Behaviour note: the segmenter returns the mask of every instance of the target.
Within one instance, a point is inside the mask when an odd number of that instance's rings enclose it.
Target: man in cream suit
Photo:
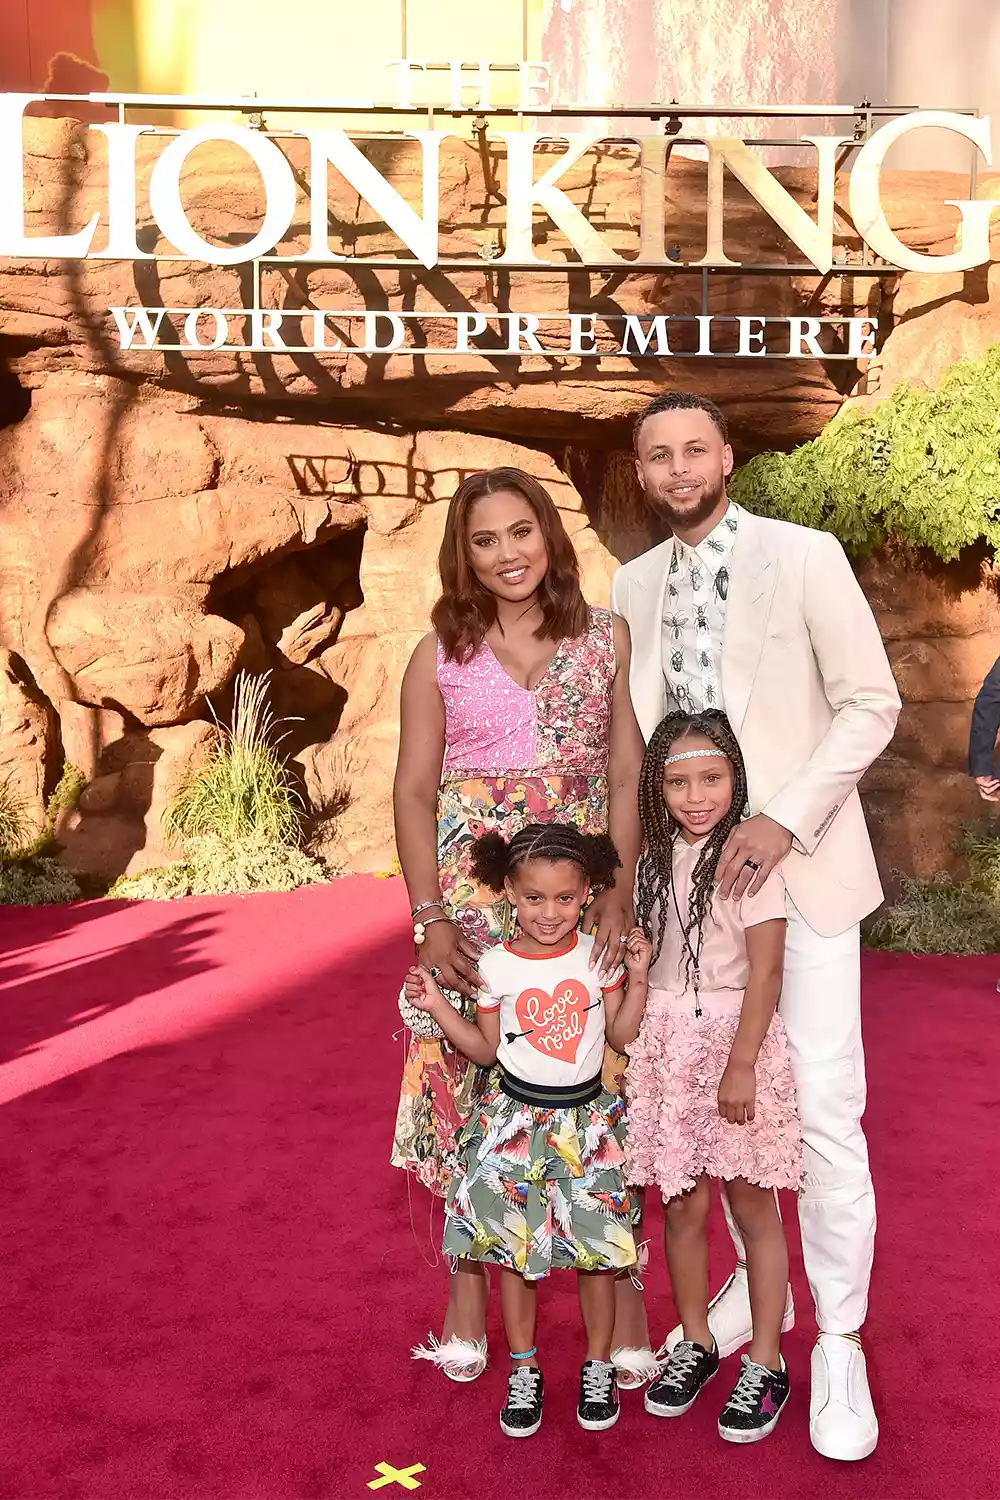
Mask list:
[[[815,1304],[819,1334],[812,1356],[810,1432],[814,1447],[830,1458],[854,1460],[871,1454],[879,1436],[859,1333],[866,1316],[876,1221],[874,1196],[861,1120],[865,1105],[865,1074],[861,1032],[859,920],[879,906],[882,894],[856,784],[892,737],[901,704],[876,623],[839,543],[829,534],[754,515],[729,502],[725,483],[734,463],[723,416],[711,402],[679,392],[656,398],[635,426],[636,469],[650,504],[671,526],[671,539],[623,567],[614,578],[611,607],[629,623],[632,639],[630,695],[646,740],[668,709],[724,708],[741,745],[747,766],[751,815],[731,836],[720,863],[720,891],[735,900],[781,864],[789,896],[785,969],[780,1007],[792,1055],[805,1147],[805,1172],[798,1206],[805,1266]],[[735,1351],[752,1336],[743,1247],[727,1212],[738,1256],[737,1270],[713,1302],[710,1323],[722,1355]],[[794,1320],[790,1288],[785,1327]]]

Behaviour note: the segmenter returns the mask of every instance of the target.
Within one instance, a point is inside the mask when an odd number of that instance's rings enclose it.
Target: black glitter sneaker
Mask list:
[[[519,1366],[512,1369],[508,1377],[507,1398],[500,1415],[500,1427],[509,1438],[520,1438],[531,1436],[539,1430],[542,1421],[543,1377],[539,1369],[529,1366]]]
[[[789,1379],[783,1358],[780,1373],[753,1362],[744,1353],[740,1377],[719,1419],[718,1428],[721,1437],[730,1442],[745,1444],[756,1442],[766,1437],[773,1429],[789,1396]]]
[[[598,1431],[608,1429],[617,1423],[620,1413],[620,1405],[614,1365],[609,1361],[589,1359],[582,1365],[581,1374],[580,1393],[577,1415],[580,1426],[587,1430]]]
[[[671,1352],[664,1368],[658,1378],[647,1388],[644,1399],[645,1409],[652,1414],[663,1417],[677,1417],[690,1410],[704,1385],[719,1371],[719,1354],[716,1344],[710,1350],[690,1341],[681,1341]]]

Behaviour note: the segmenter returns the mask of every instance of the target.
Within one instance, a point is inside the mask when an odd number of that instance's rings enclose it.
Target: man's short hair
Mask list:
[[[728,430],[725,418],[721,411],[711,400],[692,393],[677,391],[666,391],[657,396],[637,418],[633,428],[633,446],[637,450],[639,432],[646,420],[662,412],[680,410],[700,410],[705,412],[716,427],[724,443],[728,443]]]

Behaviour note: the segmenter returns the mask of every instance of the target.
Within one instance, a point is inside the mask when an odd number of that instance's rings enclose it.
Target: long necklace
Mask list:
[[[699,994],[700,984],[700,961],[704,932],[703,926],[698,927],[697,948],[692,948],[687,930],[682,920],[677,898],[675,881],[671,870],[670,888],[675,912],[683,943],[692,964],[692,978],[695,1000],[695,1018],[702,1018]]]

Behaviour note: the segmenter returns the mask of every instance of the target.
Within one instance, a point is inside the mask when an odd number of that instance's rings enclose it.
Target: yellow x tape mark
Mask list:
[[[372,1490],[379,1489],[388,1485],[397,1483],[408,1490],[412,1490],[421,1487],[421,1482],[413,1478],[414,1474],[425,1471],[425,1466],[418,1463],[404,1469],[397,1469],[385,1461],[375,1464],[375,1469],[382,1477],[368,1483],[367,1487]]]

